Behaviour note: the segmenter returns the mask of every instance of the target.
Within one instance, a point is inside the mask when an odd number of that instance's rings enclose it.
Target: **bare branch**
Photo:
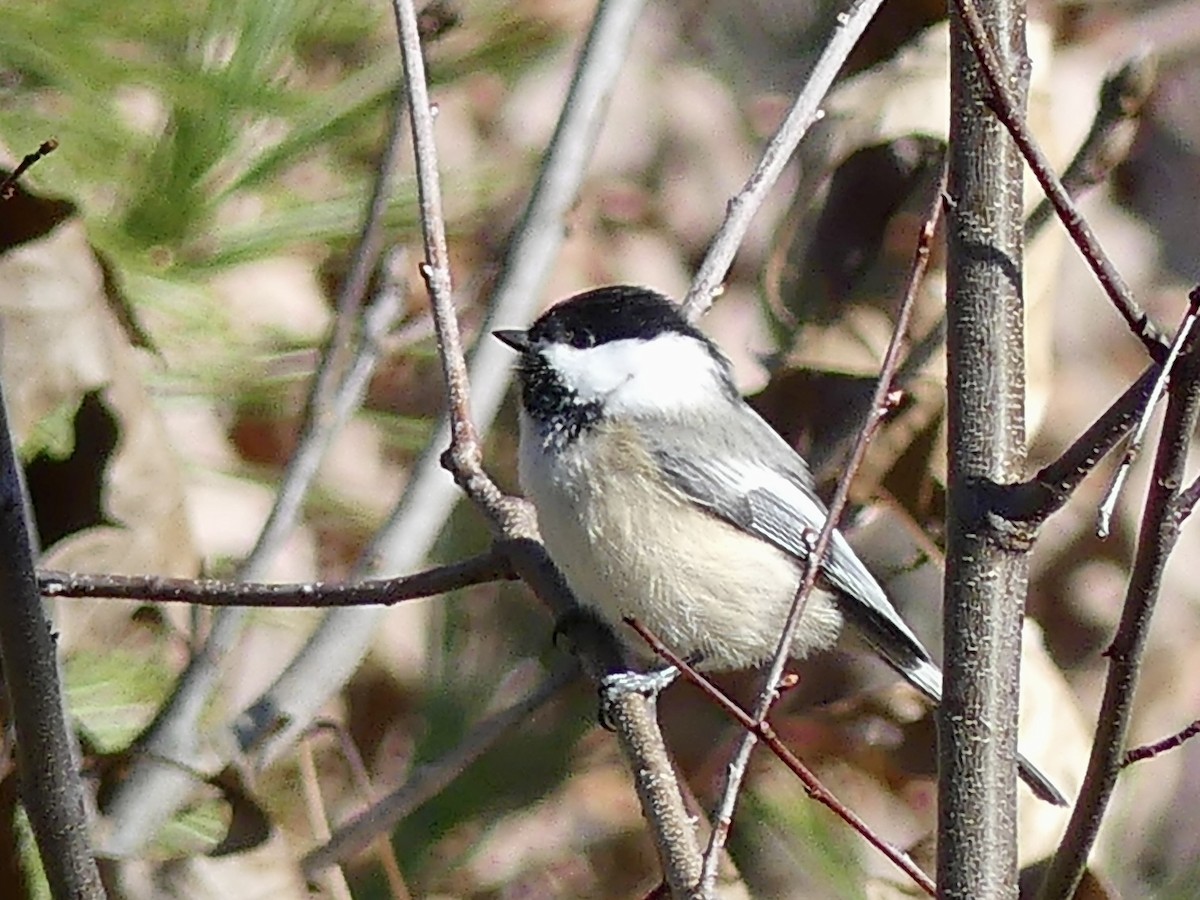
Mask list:
[[[627,623],[636,630],[656,654],[675,667],[739,725],[764,743],[801,781],[810,797],[824,805],[856,831],[910,877],[918,887],[931,897],[937,897],[936,886],[926,873],[918,867],[908,854],[885,840],[826,788],[812,772],[780,739],[768,722],[751,717],[715,685],[686,661],[668,648],[651,630],[635,619],[626,619]]]
[[[305,608],[386,605],[427,597],[497,580],[510,580],[516,578],[503,547],[495,547],[488,552],[463,561],[404,577],[343,583],[267,583],[167,578],[159,576],[95,575],[46,571],[37,573],[39,588],[44,596],[66,598],[107,598],[149,602],[181,602],[213,607],[280,608]]]
[[[1121,762],[1121,767],[1123,768],[1141,761],[1150,759],[1180,746],[1200,733],[1200,719],[1198,719],[1176,733],[1151,744],[1138,747],[1126,752]]]
[[[828,516],[807,559],[803,576],[762,689],[756,702],[754,722],[763,723],[777,696],[778,687],[807,598],[812,590],[826,551],[849,495],[850,484],[865,455],[866,447],[890,405],[892,385],[900,360],[901,350],[920,284],[928,264],[931,243],[941,214],[946,181],[944,168],[918,239],[904,297],[898,310],[892,336],[883,360],[880,373],[867,418],[860,430],[830,505]],[[730,764],[705,855],[705,889],[710,890],[715,880],[720,853],[731,823],[733,811],[755,741],[755,730],[749,730],[744,736]]]
[[[990,92],[986,102],[1012,137],[1070,235],[1112,302],[1134,335],[1140,340],[1153,360],[1161,362],[1166,352],[1166,341],[1160,330],[1136,301],[1126,283],[1104,250],[1028,129],[1022,107],[1012,95],[1006,75],[985,32],[973,0],[952,0],[980,66],[980,72]]]
[[[766,147],[758,164],[740,191],[729,201],[725,219],[717,232],[682,304],[685,314],[693,321],[700,318],[712,304],[756,213],[810,127],[821,118],[820,105],[845,61],[881,4],[882,0],[856,0],[846,12],[839,14],[836,28],[787,115]]]
[[[1141,521],[1138,544],[1118,630],[1108,650],[1109,669],[1087,773],[1063,840],[1047,872],[1040,896],[1052,900],[1072,896],[1085,870],[1087,860],[1126,756],[1126,742],[1146,637],[1166,564],[1179,535],[1181,524],[1178,508],[1187,455],[1200,411],[1200,366],[1194,329],[1192,338],[1183,351],[1168,389],[1168,400],[1152,478]],[[1200,287],[1191,292],[1192,309],[1200,299]]]
[[[1170,350],[1154,383],[1143,411],[1131,436],[1121,463],[1112,481],[1107,495],[1100,506],[1097,533],[1100,538],[1107,538],[1110,532],[1111,518],[1124,483],[1141,450],[1144,437],[1155,408],[1167,385],[1172,370],[1200,312],[1197,303],[1200,298],[1200,292],[1193,292],[1191,306],[1172,341]]]
[[[1131,57],[1104,79],[1099,94],[1099,104],[1088,133],[1061,178],[1062,186],[1068,195],[1075,198],[1106,180],[1111,171],[1126,158],[1136,133],[1138,120],[1155,84],[1157,65],[1154,57],[1143,51]],[[1049,222],[1055,211],[1048,197],[1043,199],[1025,221],[1025,238],[1028,243]]]
[[[338,828],[326,842],[308,853],[300,863],[306,877],[312,878],[329,867],[346,861],[370,846],[374,840],[391,829],[427,801],[436,796],[513,729],[526,723],[578,678],[578,670],[573,666],[551,675],[519,701],[478,723],[458,746],[435,761],[414,770],[404,785],[382,798]]]
[[[1153,363],[1082,435],[1055,460],[1044,467],[1032,479],[1016,484],[995,486],[1000,495],[996,508],[1007,521],[1027,523],[1035,527],[1063,506],[1100,460],[1127,435],[1145,409],[1147,400],[1158,378],[1159,366]]]
[[[10,200],[13,196],[18,182],[22,175],[34,164],[58,148],[58,142],[54,139],[49,139],[41,144],[35,152],[26,155],[9,175],[0,181],[0,201]]]
[[[27,813],[53,896],[98,900],[106,895],[91,853],[84,792],[65,717],[57,660],[57,643],[37,589],[22,478],[13,447],[4,400],[0,392],[0,599],[0,658],[15,734],[22,804]]]
[[[427,260],[422,270],[430,291],[448,396],[452,440],[443,460],[471,501],[487,518],[498,536],[536,541],[536,530],[525,503],[504,497],[482,467],[479,440],[470,419],[467,372],[450,295],[450,278],[437,180],[436,150],[433,138],[433,117],[428,102],[416,15],[411,0],[393,0],[401,43],[413,131]],[[677,894],[693,889],[699,874],[699,855],[694,834],[653,711],[653,704],[641,696],[631,695],[612,705],[609,716],[630,766],[668,883]],[[513,554],[514,566],[543,600],[560,607],[568,593],[557,577],[550,592],[539,591],[537,580],[546,562],[543,549],[539,559],[534,559],[533,571],[526,572],[520,555]],[[599,672],[599,666],[585,666],[591,674]]]

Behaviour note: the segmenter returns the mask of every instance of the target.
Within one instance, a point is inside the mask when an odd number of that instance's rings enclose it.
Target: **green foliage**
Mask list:
[[[391,27],[385,6],[356,0],[336,5],[309,0],[265,4],[254,0],[211,0],[206,4],[179,4],[164,0],[121,6],[85,0],[13,0],[5,5],[5,26],[0,32],[0,72],[13,87],[0,103],[0,137],[14,150],[56,136],[61,147],[29,180],[81,198],[93,239],[123,270],[147,270],[184,279],[282,252],[304,243],[346,244],[359,227],[387,108],[396,90],[398,68],[394,43],[379,39]],[[556,35],[543,21],[516,18],[501,5],[480,4],[469,23],[478,36],[430,62],[435,88],[468,72],[496,71],[507,77],[536,58]],[[414,229],[411,185],[397,191],[387,224],[403,234]],[[318,163],[329,177],[322,197],[289,183],[299,167]],[[483,189],[478,198],[485,202],[498,184],[497,172],[460,174]],[[236,205],[252,200],[262,212],[248,215]]]

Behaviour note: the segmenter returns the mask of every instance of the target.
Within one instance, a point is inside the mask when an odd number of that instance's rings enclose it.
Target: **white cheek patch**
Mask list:
[[[565,385],[576,392],[581,401],[587,402],[603,400],[608,413],[666,412],[712,404],[715,392],[721,391],[718,365],[704,346],[693,338],[675,334],[661,334],[651,340],[629,339],[613,341],[589,348],[577,348],[564,344],[551,344],[540,351],[549,364],[558,372]]]

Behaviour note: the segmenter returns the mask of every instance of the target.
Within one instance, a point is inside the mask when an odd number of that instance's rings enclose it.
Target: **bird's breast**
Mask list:
[[[792,557],[701,509],[666,482],[631,427],[600,422],[586,437],[556,452],[546,451],[523,421],[520,472],[523,487],[536,508],[543,542],[580,602],[600,613],[619,633],[629,634],[621,620],[629,615],[646,625],[678,653],[701,657],[710,668],[739,668],[755,665],[771,655],[799,580],[799,569]],[[794,646],[796,656],[835,640],[841,619],[833,605],[814,596],[801,637]]]

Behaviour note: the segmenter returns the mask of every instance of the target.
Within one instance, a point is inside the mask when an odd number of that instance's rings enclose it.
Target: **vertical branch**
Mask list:
[[[1162,575],[1189,508],[1180,492],[1184,477],[1187,454],[1200,410],[1200,362],[1194,337],[1183,350],[1170,381],[1168,401],[1150,487],[1142,518],[1137,550],[1118,629],[1107,652],[1109,669],[1087,773],[1066,833],[1045,877],[1041,897],[1056,900],[1073,896],[1082,875],[1124,761],[1132,705],[1151,616],[1160,591]],[[1192,292],[1192,312],[1200,301],[1200,287]]]
[[[433,129],[433,111],[429,105],[420,40],[413,0],[393,0],[403,57],[413,133],[427,261],[422,270],[429,287],[447,391],[447,405],[450,421],[450,447],[442,459],[475,506],[489,518],[492,528],[505,538],[532,540],[536,535],[525,503],[504,497],[482,467],[480,442],[470,419],[468,376],[450,292],[450,276],[444,231]],[[635,777],[635,782],[667,881],[677,896],[691,891],[700,876],[700,857],[693,825],[686,813],[674,771],[653,714],[653,701],[632,694],[613,705],[609,716]],[[545,558],[528,567],[524,555],[513,551],[514,567],[541,598],[565,599],[560,580],[547,590],[538,583]],[[585,670],[594,673],[594,667],[585,663]]]
[[[52,894],[61,898],[103,898],[105,894],[90,850],[84,791],[74,756],[65,716],[56,657],[56,637],[45,614],[36,581],[22,484],[3,400],[0,393],[0,657],[15,730],[22,803],[28,815]]]
[[[1028,578],[1028,544],[988,507],[994,484],[1019,481],[1025,456],[1021,158],[1005,130],[985,109],[986,82],[959,15],[951,13],[951,91],[947,319],[949,444],[945,624],[945,696],[939,711],[940,765],[938,884],[945,897],[999,898],[1016,896],[1015,764],[1021,622]],[[1025,16],[1021,0],[988,0],[977,5],[1008,85],[1023,109],[1028,73],[1024,39]]]

